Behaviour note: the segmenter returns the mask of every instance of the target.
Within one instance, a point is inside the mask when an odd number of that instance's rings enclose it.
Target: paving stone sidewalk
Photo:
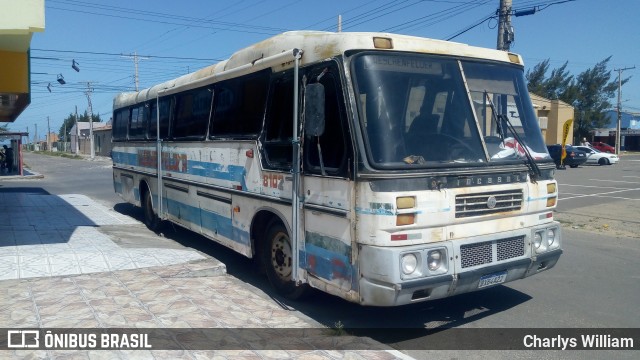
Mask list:
[[[209,329],[225,336],[224,342],[212,343],[211,348],[198,346],[174,334],[172,350],[155,349],[133,350],[1,350],[1,358],[66,359],[325,359],[410,359],[406,355],[368,338],[345,336],[316,339],[306,338],[312,330],[322,329],[322,325],[310,319],[303,318],[257,289],[227,274],[223,263],[187,248],[128,248],[120,245],[105,228],[117,226],[123,232],[141,225],[137,221],[108,209],[81,195],[45,195],[4,192],[0,196],[0,240],[0,329],[134,329],[180,331]],[[243,339],[249,329],[253,331],[251,339]],[[7,343],[0,342],[0,348],[6,349]]]

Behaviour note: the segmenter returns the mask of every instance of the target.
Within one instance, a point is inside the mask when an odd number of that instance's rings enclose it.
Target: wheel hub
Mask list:
[[[281,279],[286,280],[290,279],[292,268],[292,256],[291,249],[288,237],[282,234],[281,234],[273,240],[271,250],[271,260],[272,266],[276,273]]]

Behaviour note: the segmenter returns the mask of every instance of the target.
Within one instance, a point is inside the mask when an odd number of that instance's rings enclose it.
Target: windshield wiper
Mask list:
[[[530,179],[534,184],[541,176],[541,172],[525,143],[523,142],[513,126],[507,115],[505,114],[498,113],[487,91],[485,89],[484,93],[492,112],[492,118],[496,123],[497,130],[499,134],[503,144],[505,143],[506,133],[503,127],[503,123],[516,140],[517,144],[514,144],[514,150],[517,156],[518,154],[518,143],[521,147],[525,155],[526,159],[524,162],[529,170]]]

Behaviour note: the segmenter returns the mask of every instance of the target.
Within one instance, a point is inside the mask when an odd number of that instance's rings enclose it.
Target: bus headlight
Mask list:
[[[547,245],[550,249],[554,243],[556,239],[556,234],[555,229],[548,229],[547,232]]]
[[[542,243],[542,233],[540,232],[535,232],[533,239],[533,244],[535,249],[539,249]]]
[[[409,275],[413,273],[416,269],[418,264],[418,260],[415,254],[413,253],[408,253],[401,256],[401,267],[402,271],[405,275]]]
[[[427,264],[430,271],[435,271],[439,269],[442,264],[442,258],[443,256],[441,250],[431,250],[433,251],[429,251],[427,258]]]

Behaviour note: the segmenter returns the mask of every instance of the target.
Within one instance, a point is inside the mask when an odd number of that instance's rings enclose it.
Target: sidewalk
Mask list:
[[[314,329],[321,329],[322,325],[295,315],[286,307],[247,284],[227,274],[225,265],[192,249],[163,245],[152,248],[130,247],[114,238],[114,233],[134,234],[143,230],[139,222],[105,207],[82,195],[57,195],[0,192],[0,264],[0,328],[11,329],[37,328],[120,329],[144,328],[149,331],[161,329],[219,329],[228,331],[218,335],[240,337],[211,344],[211,349],[194,346],[186,339],[173,334],[179,350],[4,350],[2,355],[18,358],[145,358],[167,359],[171,358],[272,359],[290,358],[339,359],[406,359],[411,358],[371,339],[346,336],[330,336],[327,341],[306,342],[302,347],[295,344],[306,341],[305,334]],[[296,338],[275,338],[291,334],[296,328]],[[336,337],[346,350],[337,350]],[[254,330],[249,341],[244,330]]]

